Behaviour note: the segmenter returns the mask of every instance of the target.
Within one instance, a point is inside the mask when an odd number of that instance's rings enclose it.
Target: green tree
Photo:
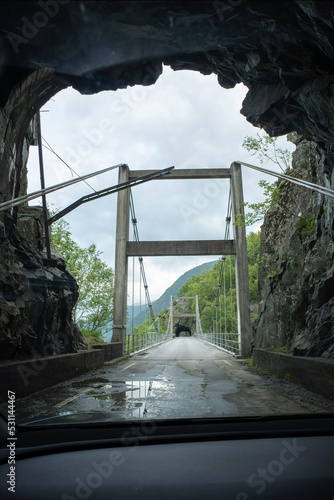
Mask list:
[[[291,168],[292,153],[287,149],[279,148],[276,143],[278,137],[271,137],[268,135],[261,136],[258,132],[256,137],[246,136],[242,145],[247,151],[258,158],[261,164],[263,164],[269,161],[279,166],[284,173]],[[235,224],[249,226],[262,221],[270,209],[279,202],[280,194],[278,182],[271,183],[261,180],[258,185],[263,189],[265,198],[263,202],[255,203],[251,203],[245,202],[244,204],[250,211],[245,213],[244,221],[242,221],[241,214],[237,214]]]
[[[219,303],[219,299],[217,295],[218,287],[218,283],[223,282],[224,277],[221,273],[222,262],[219,260],[212,269],[203,271],[201,274],[191,277],[180,289],[179,296],[198,296],[198,300],[202,327],[203,331],[209,332],[213,326],[212,317],[216,323],[216,309],[215,304]],[[229,257],[225,259],[225,294],[223,293],[224,287],[221,287],[222,330],[226,328],[229,332],[235,331],[237,323],[236,305],[235,270],[235,262],[233,258]],[[258,287],[258,269],[260,257],[260,232],[256,233],[252,232],[247,236],[247,247],[249,280],[250,298],[251,304],[257,303],[260,298]],[[195,303],[193,300],[189,305],[189,311],[184,311],[195,313]],[[218,309],[217,320],[220,324],[220,306]],[[230,270],[232,275],[232,283],[230,280]]]
[[[84,335],[93,337],[97,339],[103,340],[103,331],[113,319],[113,294],[114,290],[113,271],[107,264],[102,261],[100,257],[102,253],[93,244],[86,248],[81,248],[73,239],[69,227],[69,223],[62,219],[52,225],[51,241],[53,247],[59,251],[64,257],[69,270],[76,280],[79,286],[79,298],[73,312],[73,318]]]
[[[234,257],[230,256],[226,258],[224,266],[226,272],[221,275],[221,269],[222,263],[221,259],[214,265],[212,269],[206,269],[199,274],[191,277],[183,284],[178,293],[178,297],[193,297],[197,295],[202,328],[204,332],[210,332],[214,324],[216,329],[221,327],[224,332],[226,324],[226,332],[235,332],[237,327],[236,292],[235,277],[235,262]],[[258,287],[258,270],[260,258],[260,232],[256,233],[252,232],[247,235],[247,247],[249,280],[250,298],[251,304],[255,305],[259,302],[260,298]],[[196,305],[195,300],[185,301],[182,313],[195,313]],[[169,315],[168,308],[159,314],[164,318],[161,322],[163,332],[166,332]],[[136,335],[145,332],[145,322],[138,327],[134,329]],[[222,283],[221,291],[220,304],[219,303],[218,288],[218,283]],[[147,321],[146,326],[147,331],[152,321]],[[223,292],[224,275],[225,273],[225,295]],[[215,308],[216,303],[222,307]],[[222,317],[219,316],[222,309]],[[232,280],[229,279],[232,273]]]
[[[249,266],[257,265],[259,263],[260,247],[261,234],[260,232],[254,233],[256,232],[250,232],[247,236],[247,252],[248,262]]]
[[[278,138],[276,137],[271,137],[268,135],[261,135],[257,132],[257,137],[247,136],[244,139],[242,146],[245,149],[252,155],[254,155],[259,159],[261,164],[265,164],[269,161],[275,163],[284,172],[288,170],[291,166],[292,154],[288,149],[283,149],[278,147],[276,143]]]
[[[263,193],[265,197],[263,202],[256,203],[252,203],[244,202],[244,206],[251,211],[245,212],[244,218],[244,222],[242,222],[242,214],[236,214],[236,220],[235,224],[238,225],[250,226],[258,222],[262,221],[268,212],[275,204],[279,202],[280,196],[280,192],[278,187],[277,182],[271,184],[266,181],[263,180],[259,181],[259,186],[264,189]]]
[[[247,237],[247,248],[248,264],[249,282],[250,300],[251,304],[257,303],[260,299],[260,295],[258,287],[258,272],[260,257],[260,248],[261,232],[250,232]]]

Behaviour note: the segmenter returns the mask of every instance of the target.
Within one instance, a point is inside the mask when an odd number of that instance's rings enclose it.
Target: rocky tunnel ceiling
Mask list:
[[[47,67],[54,70],[54,88],[50,83],[50,74],[47,83],[47,91],[38,90],[38,107],[56,91],[70,85],[83,94],[90,94],[105,90],[114,90],[137,84],[152,85],[160,75],[163,63],[176,70],[194,70],[206,74],[216,73],[220,86],[229,89],[241,82],[249,88],[241,110],[249,122],[264,129],[271,135],[280,135],[295,131],[309,139],[315,140],[326,154],[328,166],[334,139],[334,33],[333,29],[334,3],[326,1],[255,1],[239,0],[217,1],[128,1],[102,2],[57,0],[23,2],[0,2],[0,49],[0,104],[4,106],[14,87],[34,71]]]

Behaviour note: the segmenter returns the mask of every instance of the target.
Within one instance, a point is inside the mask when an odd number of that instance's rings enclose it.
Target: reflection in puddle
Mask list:
[[[99,402],[101,407],[105,409],[119,411],[126,410],[131,412],[131,416],[135,418],[143,418],[147,413],[146,404],[149,397],[153,395],[154,390],[163,389],[167,389],[167,382],[163,380],[149,381],[137,381],[131,380],[129,381],[113,381],[106,384],[98,384],[92,389],[86,392],[86,396]]]

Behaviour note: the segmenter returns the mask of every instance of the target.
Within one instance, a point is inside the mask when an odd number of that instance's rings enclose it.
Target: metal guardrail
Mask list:
[[[197,338],[204,341],[216,346],[229,353],[235,355],[240,355],[240,342],[239,338],[238,333],[223,333],[211,332],[209,333],[201,333],[197,334]]]
[[[139,352],[148,348],[166,341],[172,340],[174,337],[171,333],[161,334],[157,332],[147,332],[147,333],[127,335],[124,346],[124,354],[131,354]],[[231,354],[236,355],[240,355],[240,343],[237,333],[219,333],[211,332],[209,333],[198,333],[196,336],[198,339],[209,343]]]
[[[124,353],[129,354],[139,352],[150,347],[172,339],[173,337],[172,333],[161,334],[157,332],[147,332],[147,333],[127,335],[125,342],[124,349]]]

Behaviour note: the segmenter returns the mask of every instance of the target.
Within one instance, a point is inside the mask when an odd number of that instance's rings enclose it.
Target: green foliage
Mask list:
[[[210,332],[214,326],[214,330],[219,330],[220,324],[224,332],[226,323],[226,332],[231,332],[236,331],[237,327],[236,294],[235,277],[235,264],[234,257],[228,256],[225,261],[225,298],[223,297],[224,281],[223,276],[221,276],[221,267],[222,263],[221,259],[210,269],[205,269],[199,274],[190,277],[181,287],[178,293],[179,297],[191,297],[198,296],[198,301],[202,327],[204,332]],[[260,300],[260,296],[258,288],[258,268],[260,260],[260,232],[256,233],[252,232],[247,237],[247,245],[248,263],[250,296],[251,304],[255,304]],[[135,336],[132,341],[137,342],[137,338],[140,334],[144,335],[148,330],[151,324],[151,320],[148,320],[133,330]],[[169,314],[169,309],[167,308],[160,313],[160,324],[162,333],[166,332]],[[194,300],[188,300],[182,313],[195,313],[196,305]],[[222,284],[220,301],[219,303],[218,286],[220,279]],[[232,276],[232,282],[230,282],[230,269]],[[220,310],[223,312],[220,320]],[[217,325],[216,322],[216,310],[217,312]],[[156,315],[156,323],[159,319]],[[218,304],[217,309],[214,304]]]
[[[264,189],[263,193],[266,199],[262,202],[256,203],[251,203],[245,202],[243,205],[252,211],[246,213],[243,219],[242,214],[237,214],[235,224],[241,226],[250,226],[254,224],[263,220],[265,216],[272,207],[279,202],[280,192],[276,182],[271,184],[263,180],[259,181],[259,186]]]
[[[277,137],[261,136],[258,132],[256,137],[247,136],[244,140],[242,146],[250,153],[258,158],[261,164],[271,161],[280,167],[283,172],[287,171],[290,167],[292,158],[292,154],[289,150],[280,148],[276,146]],[[265,198],[263,202],[255,203],[244,202],[244,206],[251,211],[245,213],[244,218],[241,213],[236,215],[236,220],[235,225],[244,226],[250,226],[263,220],[265,216],[272,207],[279,202],[280,194],[277,181],[271,184],[261,179],[259,185],[263,190]]]
[[[258,314],[252,314],[251,312],[251,320],[254,324],[255,323],[258,321],[258,316],[259,318]]]
[[[234,279],[235,271],[235,266],[234,257],[228,256],[225,262],[225,296],[223,296],[224,282],[224,278],[221,274],[221,260],[218,261],[211,270],[205,270],[199,275],[191,277],[180,289],[179,296],[198,296],[198,300],[202,326],[203,331],[210,332],[214,324],[215,330],[219,329],[221,323],[223,331],[225,331],[225,321],[227,332],[236,331],[237,322],[236,311],[236,291]],[[251,303],[255,303],[259,301],[258,280],[258,273],[260,246],[260,233],[250,233],[247,237],[247,244],[250,296]],[[195,312],[195,301],[189,301],[189,308],[186,312]],[[220,302],[217,292],[220,279],[222,283]],[[232,284],[230,281],[230,268],[232,273]],[[222,317],[220,321],[220,309],[222,312]],[[218,304],[217,309],[214,304]]]
[[[65,220],[61,219],[52,225],[52,233],[51,238],[52,246],[56,249],[64,256],[68,269],[76,280],[79,286],[79,297],[73,312],[73,319],[78,325],[84,336],[91,336],[97,340],[103,340],[103,330],[112,321],[113,315],[113,270],[104,263],[100,257],[102,252],[98,251],[94,243],[87,248],[81,248],[73,239],[69,229],[69,225]]]
[[[248,262],[249,266],[258,265],[259,261],[260,247],[261,232],[254,233],[256,232],[250,232],[247,237],[247,250]]]
[[[288,149],[284,149],[280,148],[276,145],[277,137],[271,137],[268,135],[261,135],[257,132],[257,137],[246,136],[243,142],[242,147],[246,149],[250,153],[255,156],[259,159],[261,164],[271,161],[280,167],[280,169],[284,172],[290,168],[292,158],[292,154]]]
[[[246,362],[249,367],[253,367],[254,365],[253,357],[249,357],[251,358],[247,358],[246,361]]]
[[[147,346],[147,344],[150,340],[151,336],[149,330],[152,325],[152,320],[153,319],[149,318],[138,326],[133,328],[133,332],[127,335],[126,340],[126,352],[133,352]],[[155,320],[158,328],[160,324],[160,333],[162,334],[166,333],[169,316],[169,309],[167,308],[160,313],[160,318],[156,315]]]
[[[153,309],[155,311],[162,311],[159,316],[162,316],[170,304],[170,296],[176,297],[181,287],[191,276],[199,274],[205,269],[211,269],[215,263],[211,262],[207,262],[196,267],[186,272],[175,281],[163,294],[158,300],[154,302]],[[145,321],[145,312],[144,310],[134,318],[134,325],[138,326]],[[163,325],[161,325],[161,331],[166,331],[163,329]],[[130,332],[132,326],[130,321]],[[167,319],[168,322],[168,316]]]
[[[309,234],[313,231],[315,224],[316,216],[314,215],[306,215],[308,216],[300,217],[297,223],[296,224],[296,229],[297,233],[301,235],[305,235]]]
[[[277,267],[272,269],[269,275],[272,279],[277,279],[281,271],[281,268],[279,267]]]

